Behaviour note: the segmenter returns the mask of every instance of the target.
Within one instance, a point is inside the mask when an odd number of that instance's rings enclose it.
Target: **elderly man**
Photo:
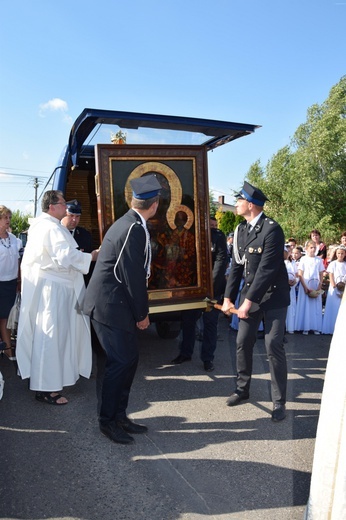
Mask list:
[[[234,305],[242,279],[244,278],[244,285],[241,292],[240,305],[238,310],[239,326],[237,337],[237,388],[227,401],[228,406],[234,406],[249,398],[249,394],[252,371],[253,350],[259,324],[264,318],[265,328],[265,344],[268,357],[271,377],[271,395],[273,403],[272,420],[276,422],[285,419],[285,412],[287,377],[287,368],[285,352],[283,346],[286,314],[290,299],[288,277],[283,257],[284,243],[284,234],[278,223],[266,216],[263,212],[264,203],[268,200],[261,190],[245,182],[241,192],[236,195],[237,200],[236,205],[237,214],[243,216],[245,220],[238,225],[235,232],[231,267],[227,282],[222,310],[226,312]]]
[[[133,192],[131,209],[111,226],[105,235],[97,262],[90,282],[87,289],[83,310],[91,317],[93,326],[106,355],[106,365],[102,388],[102,394],[99,418],[100,431],[113,442],[130,445],[135,440],[130,434],[146,433],[146,426],[135,423],[128,418],[126,412],[131,388],[137,367],[139,355],[136,333],[138,329],[143,330],[149,326],[147,284],[150,273],[151,253],[149,233],[145,222],[156,214],[161,186],[155,175],[151,174],[130,181]]]
[[[75,240],[61,222],[66,213],[66,203],[61,191],[52,190],[45,193],[42,200],[42,214],[31,223],[28,234],[28,240],[22,260],[22,301],[18,326],[17,345],[17,360],[22,379],[30,378],[30,389],[36,391],[36,399],[47,404],[62,405],[67,404],[67,399],[59,393],[63,387],[74,385],[80,375],[89,378],[91,369],[90,325],[88,317],[84,316],[80,309],[80,302],[85,290],[83,275],[88,272],[92,260],[96,260],[98,252],[84,253],[79,250]]]

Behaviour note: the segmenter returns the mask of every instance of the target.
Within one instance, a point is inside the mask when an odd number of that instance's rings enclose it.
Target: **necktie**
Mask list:
[[[250,233],[252,229],[252,226],[249,222],[247,225],[247,233],[249,234]]]

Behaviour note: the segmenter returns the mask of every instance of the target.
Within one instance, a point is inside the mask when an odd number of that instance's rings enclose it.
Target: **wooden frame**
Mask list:
[[[149,281],[149,299],[151,305],[172,302],[200,300],[212,296],[211,261],[209,231],[209,195],[206,150],[204,146],[114,145],[95,145],[96,171],[96,192],[98,204],[99,224],[102,239],[107,230],[115,220],[127,212],[131,204],[132,193],[130,180],[151,173],[156,174],[163,187],[157,213],[147,224],[151,235],[152,251],[151,277]]]

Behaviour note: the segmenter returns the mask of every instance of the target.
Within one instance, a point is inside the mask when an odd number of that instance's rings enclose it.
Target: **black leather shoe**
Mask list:
[[[286,412],[285,405],[280,404],[275,402],[272,414],[272,421],[277,422],[284,420],[286,416]]]
[[[134,438],[129,435],[124,430],[124,429],[119,426],[116,426],[112,424],[106,425],[100,424],[100,432],[111,440],[116,443],[125,444],[130,444],[134,443]]]
[[[212,361],[205,361],[204,364],[204,370],[208,372],[210,372],[214,370],[214,365]]]
[[[117,421],[117,426],[118,426],[124,430],[125,432],[133,434],[137,434],[146,433],[148,430],[147,426],[138,424],[133,422],[128,417],[124,417],[126,418]]]
[[[189,357],[179,354],[176,358],[171,361],[172,364],[180,364],[187,361],[191,361],[191,357]]]
[[[245,392],[234,392],[227,400],[226,402],[227,406],[234,406],[238,404],[243,400],[245,400],[249,399],[249,395],[244,393]]]

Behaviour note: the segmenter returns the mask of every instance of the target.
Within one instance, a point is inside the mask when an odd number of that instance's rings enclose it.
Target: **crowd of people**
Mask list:
[[[82,207],[77,200],[66,202],[61,191],[48,190],[42,198],[42,215],[31,222],[23,259],[21,242],[11,231],[11,210],[0,204],[0,351],[13,360],[15,352],[7,320],[18,293],[22,294],[16,346],[19,373],[23,379],[27,379],[37,401],[57,406],[65,405],[69,401],[60,393],[65,386],[74,385],[81,374],[88,378],[91,372],[92,332],[102,351],[100,398],[98,416],[100,432],[114,442],[125,445],[134,443],[133,435],[147,432],[148,428],[131,420],[127,414],[130,393],[138,362],[137,330],[145,330],[150,325],[147,289],[151,263],[151,246],[147,220],[154,216],[158,208],[161,186],[154,174],[131,181],[133,195],[129,211],[115,222],[106,233],[101,249],[93,249],[91,233],[78,226]],[[317,435],[309,499],[305,513],[306,520],[331,517],[340,518],[345,510],[344,484],[346,471],[343,441],[345,430],[345,387],[343,375],[343,322],[346,310],[346,231],[340,238],[340,243],[326,247],[318,230],[313,229],[303,247],[292,238],[286,241],[281,226],[262,212],[266,197],[262,191],[246,182],[236,197],[236,212],[245,218],[227,238],[217,229],[215,220],[210,221],[214,293],[224,314],[236,313],[238,330],[236,342],[237,377],[234,391],[227,400],[227,406],[235,406],[250,398],[253,350],[260,325],[264,323],[264,337],[271,378],[272,422],[281,422],[286,416],[287,366],[283,334],[300,331],[305,335],[311,331],[315,334],[334,334],[328,363]],[[204,329],[201,356],[206,371],[214,370],[213,359],[216,346],[218,314],[216,309],[203,315]],[[193,352],[197,314],[186,314],[183,323],[183,340],[179,354],[171,363],[178,364],[190,360]],[[2,396],[3,383],[0,376],[0,400]]]
[[[346,277],[346,231],[341,235],[339,244],[333,244],[327,248],[322,241],[320,232],[315,229],[310,233],[310,237],[303,246],[299,246],[293,238],[289,239],[285,245],[284,255],[290,286],[290,304],[288,308],[286,323],[286,333],[302,332],[305,336],[311,332],[317,335],[321,334],[333,334],[337,315],[345,287]]]
[[[145,222],[156,214],[161,186],[154,174],[131,181],[133,195],[130,210],[110,227],[103,240],[102,249],[92,249],[92,238],[88,231],[78,226],[81,213],[81,204],[76,200],[66,202],[62,191],[50,190],[44,193],[42,200],[42,214],[30,223],[25,251],[20,263],[19,242],[10,232],[11,210],[0,205],[0,247],[1,277],[0,281],[1,337],[1,352],[11,351],[11,332],[7,327],[7,319],[16,297],[21,288],[21,302],[16,341],[16,359],[21,379],[29,379],[29,389],[33,391],[37,401],[56,406],[66,405],[69,400],[61,393],[65,387],[74,385],[80,376],[90,377],[92,366],[92,339],[97,340],[103,351],[102,361],[97,363],[102,372],[98,375],[102,388],[99,394],[98,413],[100,431],[112,441],[122,444],[132,444],[134,440],[131,434],[145,433],[148,427],[132,422],[126,413],[130,391],[138,362],[138,351],[136,331],[145,329],[150,325],[147,288],[150,275],[151,255],[150,236]]]
[[[133,195],[130,210],[107,230],[101,249],[93,249],[91,233],[78,225],[82,209],[78,200],[65,201],[62,191],[48,190],[42,198],[42,214],[31,223],[22,261],[20,241],[10,232],[11,210],[0,205],[0,324],[1,350],[13,359],[14,354],[10,331],[5,324],[18,292],[22,295],[16,342],[16,357],[21,378],[29,380],[29,386],[38,401],[57,406],[68,404],[66,397],[61,393],[64,387],[74,385],[80,375],[89,378],[92,366],[91,345],[97,344],[103,354],[100,364],[98,416],[101,432],[115,443],[132,444],[132,434],[147,432],[147,427],[130,421],[126,412],[131,388],[138,362],[136,331],[146,329],[150,323],[147,291],[152,257],[150,235],[146,221],[155,215],[159,202],[161,186],[155,174],[131,180]],[[234,314],[237,328],[237,372],[236,387],[227,400],[228,407],[249,399],[252,370],[252,355],[258,332],[262,327],[271,375],[272,421],[277,422],[285,418],[287,375],[284,334],[300,331],[304,334],[332,334],[346,281],[346,232],[342,234],[340,243],[327,249],[318,230],[314,229],[303,247],[292,238],[285,242],[283,230],[278,223],[264,214],[263,207],[267,198],[261,190],[246,182],[236,197],[236,211],[245,219],[227,237],[219,230],[215,219],[210,220],[214,298],[225,315]],[[203,327],[201,357],[206,372],[214,370],[213,360],[217,342],[218,310],[202,314]],[[182,339],[179,354],[171,363],[178,364],[191,360],[194,347],[196,323],[202,313],[198,310],[182,312]],[[326,290],[326,277],[330,286]]]

